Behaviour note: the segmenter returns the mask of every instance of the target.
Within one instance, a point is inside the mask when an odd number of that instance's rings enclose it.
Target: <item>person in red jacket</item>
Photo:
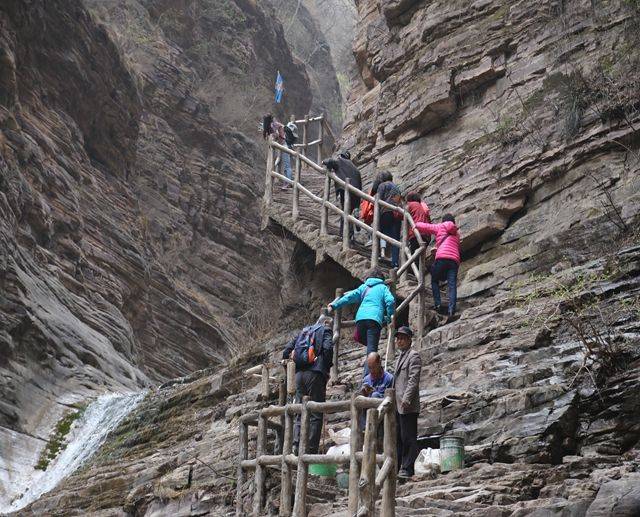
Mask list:
[[[449,301],[447,315],[452,318],[456,312],[457,290],[457,275],[460,263],[460,238],[454,217],[450,214],[446,214],[440,224],[419,223],[415,224],[419,232],[435,235],[436,241],[436,251],[435,260],[431,268],[431,279],[435,310],[442,314],[439,282],[446,278],[448,286],[448,295]]]
[[[421,198],[420,194],[414,191],[412,191],[406,195],[407,208],[410,213],[412,218],[415,223],[421,222],[422,223],[431,223],[430,214],[430,210],[428,206]],[[409,228],[408,236],[409,240],[408,244],[412,254],[418,249],[418,243],[412,228]],[[428,245],[430,239],[430,235],[426,240]]]

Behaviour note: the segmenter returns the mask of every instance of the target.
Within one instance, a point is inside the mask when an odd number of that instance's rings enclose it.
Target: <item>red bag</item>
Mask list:
[[[374,204],[369,201],[363,198],[360,203],[360,217],[363,222],[369,225],[373,222],[374,214]]]

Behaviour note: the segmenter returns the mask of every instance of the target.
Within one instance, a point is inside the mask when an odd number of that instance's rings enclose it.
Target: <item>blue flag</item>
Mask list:
[[[280,103],[282,99],[284,91],[284,82],[282,77],[279,71],[278,70],[275,86],[275,101],[276,103]]]

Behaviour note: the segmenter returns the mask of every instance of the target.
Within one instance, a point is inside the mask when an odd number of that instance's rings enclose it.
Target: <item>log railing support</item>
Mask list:
[[[349,228],[350,224],[349,219],[351,204],[351,193],[349,189],[350,182],[348,178],[346,180],[346,187],[344,191],[344,204],[342,208],[343,212],[342,217],[343,224],[342,225],[342,246],[343,250],[347,250],[351,247],[350,240],[350,235]]]
[[[284,436],[281,467],[281,504],[280,515],[287,517],[291,516],[292,506],[292,468],[286,460],[287,455],[292,454],[293,430],[293,422],[294,416],[285,409],[284,418]]]
[[[338,309],[334,311],[333,318],[333,364],[331,370],[331,379],[333,383],[337,383],[339,376],[339,358],[340,338],[342,318],[342,309]],[[336,288],[335,301],[343,295],[344,291],[342,288]]]
[[[319,165],[322,161],[322,149],[323,141],[324,117],[324,113],[318,123],[319,127],[318,132],[318,139],[319,143],[317,145],[317,162]]]
[[[242,497],[242,490],[246,477],[243,469],[241,465],[243,460],[244,461],[248,459],[248,426],[241,422],[239,428],[239,458],[237,472],[236,517],[241,517],[246,514],[243,510]]]
[[[359,429],[359,411],[356,405],[356,394],[352,394],[350,407],[351,421],[350,448],[349,486],[348,497],[348,515],[352,516],[357,513],[359,502],[359,489],[360,467],[357,458],[357,453],[361,447],[361,433]]]
[[[264,204],[267,209],[271,206],[273,195],[273,185],[274,179],[272,175],[274,164],[274,157],[275,149],[269,145],[268,149],[267,162],[265,183]]]
[[[301,169],[302,161],[298,155],[296,158],[296,163],[294,173],[293,193],[292,210],[292,217],[295,222],[298,218],[299,214],[299,206],[300,188],[299,188],[301,180]]]
[[[308,465],[303,461],[302,457],[306,452],[308,439],[310,414],[308,408],[309,396],[304,396],[302,403],[302,409],[300,426],[299,445],[296,486],[295,491],[295,499],[293,513],[295,517],[306,517],[307,486],[308,474]]]
[[[309,155],[308,154],[308,133],[309,115],[307,114],[304,119],[303,130],[302,153],[305,156]]]
[[[417,339],[420,340],[424,335],[426,312],[427,295],[426,290],[426,258],[424,253],[419,256],[419,276],[418,281],[420,292],[418,296],[417,333]]]
[[[369,409],[367,412],[362,467],[362,471],[360,479],[361,499],[360,505],[366,511],[365,516],[374,517],[376,493],[375,479],[376,469],[376,446],[377,440],[378,414],[376,409]]]
[[[391,461],[391,467],[389,472],[383,483],[381,513],[381,517],[395,517],[395,506],[397,475],[397,464],[398,460],[397,456],[396,433],[396,412],[395,389],[387,389],[385,392],[385,398],[389,398],[391,402],[384,419],[384,427],[383,450],[385,458]]]
[[[295,363],[292,359],[287,362],[287,370],[286,374],[287,382],[287,394],[290,396],[294,396],[296,392],[295,371]]]
[[[269,373],[269,369],[267,365],[263,363],[261,371],[261,394],[263,400],[267,400],[270,395],[270,389],[269,382],[270,378]]]
[[[258,462],[256,465],[255,474],[255,489],[253,511],[256,516],[261,514],[264,502],[266,474],[264,467]],[[258,420],[258,431],[256,453],[258,459],[265,454],[267,435],[266,417],[262,415],[259,415]]]
[[[378,234],[380,227],[380,213],[379,196],[377,193],[374,199],[373,227],[372,240],[371,263],[371,267],[373,268],[378,266],[379,257],[380,253],[380,243],[379,239]]]
[[[387,344],[385,358],[384,368],[387,369],[391,361],[394,361],[395,351],[395,334],[396,318],[397,310],[392,317],[387,327]],[[389,273],[389,278],[387,283],[395,299],[397,284],[397,269],[393,268]]]
[[[326,236],[328,233],[328,223],[329,207],[328,207],[330,195],[330,188],[331,188],[329,175],[327,174],[325,177],[323,195],[323,200],[321,208],[321,217],[320,232],[321,236]]]
[[[406,250],[408,249],[408,234],[409,226],[406,213],[404,213],[403,216],[401,230],[401,238],[402,246],[400,252],[400,266],[404,265],[408,258],[406,254]]]

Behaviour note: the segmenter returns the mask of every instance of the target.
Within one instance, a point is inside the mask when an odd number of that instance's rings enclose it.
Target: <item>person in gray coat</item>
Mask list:
[[[398,477],[408,479],[414,475],[414,463],[418,455],[417,436],[417,421],[420,409],[419,386],[422,364],[420,354],[411,347],[413,333],[409,327],[403,326],[396,331],[396,348],[401,351],[397,362],[394,376],[395,380],[394,386],[396,391],[397,423]]]

